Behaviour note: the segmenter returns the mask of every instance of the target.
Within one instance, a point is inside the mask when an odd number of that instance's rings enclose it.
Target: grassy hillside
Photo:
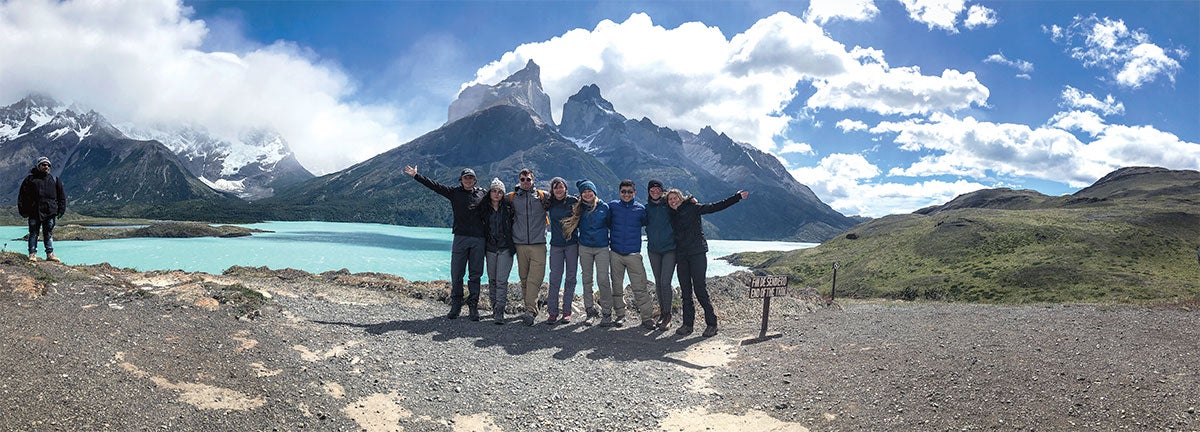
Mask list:
[[[817,247],[788,253],[749,253],[736,255],[735,261],[774,274],[790,274],[793,285],[816,287],[827,295],[832,282],[832,263],[840,263],[837,277],[838,297],[871,297],[1007,303],[1089,301],[1134,301],[1193,298],[1200,296],[1200,264],[1196,261],[1200,240],[1200,172],[1138,168],[1121,169],[1071,197],[1049,197],[1027,191],[988,190],[965,195],[945,205],[910,214],[888,216],[861,225]]]

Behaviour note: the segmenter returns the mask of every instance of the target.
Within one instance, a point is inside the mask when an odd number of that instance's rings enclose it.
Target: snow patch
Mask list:
[[[586,137],[581,138],[571,137],[564,137],[576,144],[580,148],[586,152],[590,152],[592,144],[602,129],[597,131]]]
[[[66,134],[73,131],[71,127],[63,127],[56,130],[46,134],[45,136],[48,140],[52,141],[62,137]]]
[[[210,180],[204,177],[198,177],[202,182],[211,188],[220,191],[238,194],[244,193],[246,188],[244,184],[245,179],[234,181],[219,179],[215,181]]]

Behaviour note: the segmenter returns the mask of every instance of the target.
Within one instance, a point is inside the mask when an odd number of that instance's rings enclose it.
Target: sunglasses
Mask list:
[[[520,182],[532,182],[533,180],[532,178],[528,177],[522,177],[518,180],[520,180]]]
[[[633,194],[636,192],[633,190],[627,189],[624,189],[620,190],[621,195],[622,194]]]

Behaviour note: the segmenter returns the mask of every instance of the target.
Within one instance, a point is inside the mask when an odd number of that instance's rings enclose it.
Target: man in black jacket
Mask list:
[[[19,190],[18,203],[18,209],[21,216],[27,218],[29,223],[28,246],[29,257],[30,261],[36,261],[37,243],[39,230],[43,238],[48,261],[60,262],[53,252],[52,232],[55,226],[56,219],[64,215],[66,208],[66,196],[60,179],[50,173],[51,165],[50,160],[46,157],[39,157],[28,176],[24,179]]]
[[[463,292],[463,275],[469,271],[467,284],[469,293],[465,302],[469,309],[469,316],[472,321],[479,321],[478,306],[481,279],[484,269],[485,245],[485,225],[476,210],[488,192],[476,185],[477,179],[474,171],[470,168],[464,168],[459,176],[460,186],[456,187],[441,184],[418,173],[416,166],[406,166],[404,171],[420,183],[449,200],[452,206],[453,218],[452,232],[454,236],[452,245],[450,309],[446,317],[455,320],[460,314],[464,303]]]

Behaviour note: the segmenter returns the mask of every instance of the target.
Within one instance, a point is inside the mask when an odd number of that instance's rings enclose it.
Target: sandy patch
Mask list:
[[[375,394],[354,401],[342,409],[342,413],[357,423],[362,430],[369,432],[403,431],[404,427],[400,425],[400,421],[413,417],[412,412],[399,405],[397,393]]]
[[[200,383],[175,383],[163,377],[154,375],[141,369],[129,362],[124,362],[124,352],[117,352],[114,358],[118,363],[119,367],[138,378],[148,379],[160,388],[171,390],[178,392],[178,400],[201,409],[224,410],[249,410],[258,408],[266,404],[266,399],[261,397],[252,398],[240,392],[233,390]]]
[[[249,364],[256,372],[256,376],[261,377],[267,377],[279,375],[282,371],[282,369],[268,369],[263,363],[259,362],[254,362]]]
[[[350,341],[323,351],[313,351],[303,345],[298,344],[293,346],[293,350],[299,352],[303,360],[311,362],[315,362],[329,358],[342,356],[346,354],[348,349],[361,343],[360,341]]]
[[[240,343],[238,350],[240,351],[244,351],[255,348],[259,343],[257,340],[250,338],[250,332],[247,330],[240,330],[229,337],[234,340]]]
[[[142,288],[156,288],[161,289],[182,284],[195,280],[185,273],[177,271],[167,273],[151,275],[141,274],[128,280],[132,284],[136,285]]]
[[[39,283],[34,279],[28,276],[23,275],[6,273],[0,269],[0,281],[4,281],[0,286],[9,287],[14,293],[26,295],[30,299],[36,298],[45,294],[45,286]]]
[[[681,353],[671,355],[669,356],[692,365],[699,366],[699,369],[681,365],[679,369],[692,375],[694,380],[688,385],[689,390],[701,394],[709,395],[717,393],[710,385],[711,379],[714,375],[714,369],[728,364],[737,356],[737,347],[725,341],[711,339],[694,345]]]
[[[320,386],[325,390],[327,394],[337,399],[343,399],[345,396],[345,390],[343,386],[335,382],[325,382]]]
[[[220,309],[220,305],[219,301],[211,297],[199,297],[192,302],[195,306],[211,311],[215,311]]]
[[[808,428],[795,423],[784,422],[771,417],[764,412],[752,409],[743,415],[738,415],[722,413],[709,413],[707,409],[703,407],[696,408],[670,411],[659,427],[659,431],[680,432],[706,431],[741,432],[809,432]]]
[[[487,413],[480,413],[469,416],[461,415],[457,415],[452,418],[453,423],[452,430],[456,432],[501,432],[504,430],[496,425],[491,415]]]

